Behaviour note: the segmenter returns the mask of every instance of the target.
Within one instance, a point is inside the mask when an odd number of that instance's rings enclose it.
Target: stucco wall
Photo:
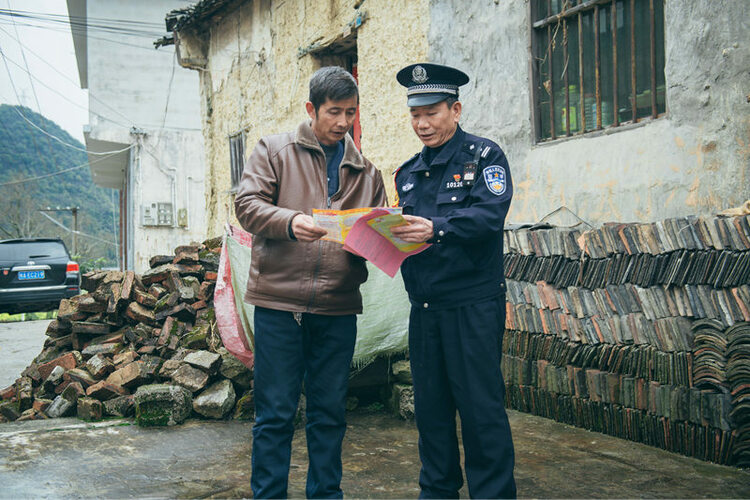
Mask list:
[[[667,115],[649,123],[535,145],[531,119],[529,2],[499,0],[432,0],[430,4],[429,59],[464,69],[473,80],[463,92],[464,110],[463,127],[497,141],[506,151],[514,178],[515,194],[509,217],[511,221],[536,221],[562,204],[593,223],[615,220],[646,221],[691,214],[710,214],[750,199],[750,19],[745,1],[665,0],[665,37],[667,100]]]
[[[213,22],[199,30],[179,34],[186,59],[192,47],[201,47],[196,38],[207,39],[207,66],[200,69],[202,110],[209,179],[207,183],[208,234],[220,234],[226,220],[234,220],[230,170],[229,136],[243,129],[247,133],[246,156],[263,135],[291,130],[308,117],[303,106],[307,99],[309,78],[325,61],[311,53],[298,58],[298,50],[317,42],[325,44],[341,35],[357,14],[353,0],[298,0],[279,2],[262,1],[243,2],[239,7],[215,17]],[[360,11],[367,16],[357,31],[357,48],[361,103],[362,147],[364,154],[384,172],[387,189],[392,190],[391,171],[419,149],[420,144],[409,127],[404,91],[395,80],[395,72],[406,63],[425,59],[427,51],[427,0],[383,0],[364,3]]]

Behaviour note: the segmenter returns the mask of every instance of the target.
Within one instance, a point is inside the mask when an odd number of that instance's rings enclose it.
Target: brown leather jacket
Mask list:
[[[235,201],[235,213],[242,227],[254,235],[251,263],[245,301],[258,306],[286,311],[338,315],[361,313],[362,303],[359,287],[367,278],[366,261],[342,249],[342,244],[322,240],[306,243],[293,240],[289,233],[290,222],[295,215],[301,213],[311,215],[313,208],[341,210],[386,205],[387,199],[381,173],[356,148],[352,139],[346,135],[344,154],[339,170],[339,190],[329,200],[327,193],[327,174],[325,155],[316,138],[309,122],[304,122],[293,132],[264,137],[257,144],[245,166]]]

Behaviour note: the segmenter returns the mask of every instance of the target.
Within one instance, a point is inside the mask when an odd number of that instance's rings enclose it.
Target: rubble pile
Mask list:
[[[0,421],[18,421],[73,416],[88,420],[98,420],[107,416],[125,417],[135,415],[139,425],[166,425],[179,423],[191,415],[214,419],[230,418],[247,419],[253,415],[252,373],[222,346],[216,327],[212,299],[217,276],[221,239],[213,239],[203,243],[176,247],[173,255],[154,256],[150,261],[151,269],[140,276],[130,271],[93,271],[82,275],[82,288],[89,292],[61,302],[56,319],[49,324],[43,351],[10,387],[0,390]]]

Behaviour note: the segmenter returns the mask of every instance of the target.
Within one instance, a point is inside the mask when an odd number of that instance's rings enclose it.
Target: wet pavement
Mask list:
[[[71,418],[45,421],[0,424],[0,498],[123,498],[127,497],[210,498],[249,498],[251,426],[248,422],[190,421],[184,425],[170,428],[138,428],[128,419],[89,424]],[[620,439],[575,428],[546,419],[509,411],[516,449],[516,476],[519,497],[556,498],[750,498],[750,471],[711,464]],[[419,467],[416,426],[384,413],[358,410],[348,415],[349,427],[344,445],[344,478],[342,486],[346,496],[357,498],[414,498],[418,495],[417,482]],[[306,464],[304,431],[300,429],[295,435],[289,493],[291,497],[303,498]],[[468,497],[465,487],[460,496]]]
[[[21,373],[42,350],[46,338],[45,333],[47,327],[51,320],[40,320],[36,321],[0,323],[0,389],[12,385]]]

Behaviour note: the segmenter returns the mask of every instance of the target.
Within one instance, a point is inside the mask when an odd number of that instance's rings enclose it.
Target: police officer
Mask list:
[[[464,132],[459,125],[462,109],[458,89],[470,80],[465,73],[447,66],[421,63],[408,66],[398,72],[397,81],[406,88],[413,129],[424,145],[422,151],[407,161],[396,171],[395,180],[398,199],[408,225],[393,229],[393,234],[407,241],[433,243],[428,249],[405,260],[401,269],[411,304],[409,335],[409,348],[415,395],[415,412],[422,465],[419,481],[422,498],[456,498],[463,483],[456,430],[456,410],[460,416],[465,459],[465,470],[470,496],[474,498],[515,498],[514,453],[510,428],[504,405],[504,385],[500,368],[501,348],[505,317],[505,288],[503,268],[503,226],[512,196],[512,184],[507,159],[498,145],[487,139]]]

